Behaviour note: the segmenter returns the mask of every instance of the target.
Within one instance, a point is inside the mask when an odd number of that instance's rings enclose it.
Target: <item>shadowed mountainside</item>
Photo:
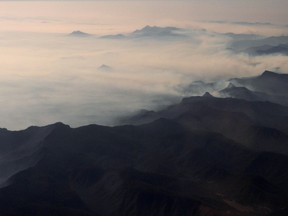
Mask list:
[[[4,176],[9,179],[9,184],[0,189],[0,215],[6,216],[15,215],[85,215],[90,216],[169,215],[222,216],[226,215],[243,216],[287,215],[288,193],[288,107],[276,103],[229,98],[217,98],[206,92],[205,96],[188,97],[176,104],[159,111],[144,111],[138,115],[126,119],[128,125],[113,127],[91,125],[75,128],[59,123],[43,127],[31,127],[22,131],[9,131],[4,129],[0,131],[1,151],[7,161],[20,161],[22,166],[20,170],[16,162],[6,167],[18,167],[17,172]]]
[[[246,49],[245,52],[251,55],[278,55],[276,54],[288,55],[288,44],[278,44],[280,45],[273,46],[269,45],[265,45],[261,46],[253,47]]]
[[[179,88],[179,91],[186,95],[193,95],[198,96],[202,95],[206,92],[210,92],[211,94],[225,98],[235,98],[247,100],[252,101],[267,101],[287,106],[288,104],[288,98],[287,94],[288,84],[288,74],[282,74],[270,71],[264,71],[261,75],[253,77],[235,78],[227,80],[222,80],[215,82],[210,82],[196,81],[186,86]]]
[[[287,55],[287,52],[288,36],[274,36],[265,38],[249,37],[248,38],[249,34],[246,38],[244,37],[241,39],[240,35],[238,38],[227,35],[233,38],[232,42],[230,43],[229,48],[235,52],[243,52],[252,55],[265,55],[278,54]]]

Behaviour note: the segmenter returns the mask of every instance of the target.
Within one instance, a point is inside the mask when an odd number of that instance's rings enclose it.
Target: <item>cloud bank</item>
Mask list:
[[[115,1],[79,2],[0,2],[0,46],[1,52],[0,77],[0,100],[2,105],[0,109],[0,126],[12,129],[20,129],[33,125],[44,125],[60,121],[75,126],[93,123],[113,125],[118,117],[142,108],[156,109],[179,100],[183,95],[178,91],[178,87],[187,85],[196,80],[215,80],[224,78],[255,75],[265,70],[273,70],[288,72],[287,55],[250,56],[242,53],[235,54],[226,48],[233,38],[225,33],[233,33],[240,37],[252,35],[263,37],[277,35],[288,35],[288,28],[282,25],[274,25],[280,20],[284,23],[281,11],[277,17],[268,15],[276,11],[276,6],[283,8],[286,3],[273,3],[266,16],[262,16],[269,2],[261,4],[252,18],[252,11],[248,11],[245,17],[234,12],[223,4],[223,8],[211,8],[211,2],[203,1],[171,1],[167,2],[155,1],[149,3],[142,1],[119,2]],[[166,27],[171,26],[177,27],[176,32],[170,32],[168,37],[164,37],[169,29],[160,29],[157,34],[150,33],[144,38],[137,33],[137,37],[102,38],[102,36],[115,34],[128,35],[137,29],[142,29],[145,25]],[[89,37],[70,37],[69,32],[78,31],[89,33]],[[237,11],[246,4],[238,2]],[[264,21],[258,17],[275,17]],[[220,22],[208,22],[202,20],[224,20]],[[181,38],[178,30],[181,29]]]
[[[243,54],[236,54],[226,49],[230,39],[224,35],[202,30],[186,29],[187,37],[174,39],[142,38],[121,40],[115,39],[104,39],[98,36],[81,38],[68,36],[70,34],[22,33],[2,33],[0,45],[3,54],[0,69],[1,78],[0,97],[2,105],[0,109],[1,121],[1,127],[6,127],[10,129],[21,129],[31,125],[43,125],[60,121],[75,126],[93,123],[109,125],[113,125],[118,117],[142,108],[155,109],[178,101],[183,96],[177,89],[178,85],[184,86],[196,80],[214,80],[233,77],[256,75],[267,69],[288,72],[287,56],[278,55],[270,56],[257,56],[253,57]],[[106,65],[114,70],[98,70],[102,65]]]

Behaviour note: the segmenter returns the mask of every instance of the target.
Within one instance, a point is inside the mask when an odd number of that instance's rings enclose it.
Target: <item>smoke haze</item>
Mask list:
[[[125,8],[112,16],[103,12],[117,8],[117,4],[100,2],[92,4],[106,9],[101,13],[95,13],[94,7],[81,6],[75,18],[77,2],[65,3],[1,2],[1,10],[5,11],[0,18],[1,25],[0,36],[1,59],[0,70],[0,99],[1,103],[0,114],[1,119],[0,126],[12,129],[22,129],[30,125],[44,125],[55,122],[61,121],[74,127],[92,123],[112,125],[118,117],[142,108],[154,109],[178,101],[183,96],[176,88],[180,85],[184,86],[196,80],[215,80],[225,78],[256,75],[265,70],[288,71],[288,65],[287,56],[283,55],[251,56],[241,53],[236,54],[229,50],[229,44],[232,39],[223,33],[232,32],[236,34],[256,34],[262,37],[276,35],[287,35],[287,27],[281,25],[254,23],[220,21],[216,22],[206,21],[213,17],[202,18],[194,17],[196,21],[189,19],[183,22],[189,13],[182,5],[172,1],[164,7],[164,11],[171,11],[173,6],[177,5],[177,13],[171,17],[164,14],[157,15],[154,9],[149,17],[148,9],[154,7],[152,3],[145,7],[140,15],[135,15],[139,11],[131,12],[125,16]],[[100,36],[122,33],[127,34],[148,25],[172,26],[181,27],[186,37],[164,38],[149,37],[143,38],[105,39]],[[80,30],[93,35],[86,37],[79,37],[68,34],[75,30]],[[45,7],[54,8],[54,12],[42,13]],[[131,8],[137,8],[142,3],[130,3]],[[101,65],[106,65],[110,70],[100,70]],[[125,22],[134,16],[136,20]],[[59,6],[67,5],[66,10]]]

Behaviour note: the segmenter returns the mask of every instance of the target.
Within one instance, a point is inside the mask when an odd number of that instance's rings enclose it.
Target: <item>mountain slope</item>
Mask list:
[[[244,52],[249,51],[249,49],[257,47],[259,48],[262,47],[277,47],[288,43],[288,36],[271,36],[273,37],[260,38],[256,38],[245,40],[234,40],[230,45],[230,49],[237,52]],[[273,53],[275,53],[275,51],[282,51],[282,49],[280,50],[278,49],[274,50],[272,48]]]
[[[209,96],[205,97],[194,97],[185,99],[179,104],[162,111],[157,115],[169,116],[170,120],[162,118],[147,124],[136,126],[128,126],[108,127],[93,125],[73,129],[68,126],[61,124],[50,126],[49,134],[41,137],[41,157],[36,165],[13,176],[10,185],[0,190],[0,214],[5,215],[40,215],[46,214],[82,215],[225,215],[265,215],[285,206],[287,191],[286,179],[288,175],[288,170],[286,166],[279,167],[280,176],[265,171],[264,167],[273,167],[280,162],[273,162],[275,157],[284,160],[288,159],[283,153],[287,152],[287,139],[284,133],[277,130],[268,129],[262,134],[258,131],[266,125],[276,124],[268,117],[261,119],[268,111],[277,112],[272,118],[278,116],[285,119],[288,114],[288,108],[268,103],[255,102],[233,99],[220,99]],[[227,138],[233,135],[233,130],[228,130],[236,121],[238,128],[242,130],[247,127],[257,127],[250,131],[251,135],[258,136],[256,140],[270,139],[275,145],[278,141],[278,148],[273,148],[269,143],[263,144],[259,143],[255,146],[248,145],[239,139],[240,143]],[[261,155],[268,151],[272,153],[266,155],[265,163],[261,163]],[[36,128],[30,137],[32,137],[44,128]],[[259,115],[250,116],[253,109]],[[281,190],[276,188],[281,181]],[[233,109],[238,106],[238,111]],[[282,148],[281,152],[277,151]]]
[[[209,92],[215,95],[226,98],[230,97],[235,98],[248,100],[253,101],[267,101],[287,106],[288,104],[288,98],[287,94],[288,88],[288,75],[274,72],[270,71],[264,71],[261,75],[252,77],[236,78],[232,78],[232,79],[213,82],[207,82],[207,83],[200,81],[193,82],[186,86],[178,89],[182,94],[190,96],[198,96],[202,95],[206,92]]]
[[[267,45],[263,46],[251,47],[245,50],[245,52],[251,55],[273,55],[277,54],[288,55],[288,44],[280,44],[275,46]]]
[[[251,96],[251,100],[232,98],[217,98],[208,93],[203,96],[187,97],[178,103],[159,111],[143,111],[138,115],[126,119],[127,125],[111,127],[91,125],[75,128],[59,123],[43,127],[31,127],[22,131],[0,130],[1,171],[6,169],[10,172],[1,172],[3,186],[0,190],[0,216],[23,215],[35,216],[51,215],[124,216],[135,215],[176,216],[183,215],[208,216],[212,215],[223,216],[248,216],[283,215],[287,214],[288,191],[288,107],[265,101],[254,101],[254,95],[259,96],[257,91],[235,85],[230,85],[225,92]],[[252,85],[261,90],[265,86],[276,95],[284,93],[286,75],[280,77],[271,72],[266,72],[257,77],[236,80],[238,85]],[[275,82],[280,86],[274,87]]]
[[[74,37],[78,37],[80,38],[89,37],[93,35],[80,31],[76,30],[78,31],[74,31],[69,34],[69,36]]]
[[[261,92],[274,95],[281,95],[286,96],[288,87],[288,74],[281,74],[270,71],[265,71],[259,76],[258,76],[250,78],[235,78],[230,80],[231,82],[236,84],[237,85],[241,85],[246,87],[255,91]]]

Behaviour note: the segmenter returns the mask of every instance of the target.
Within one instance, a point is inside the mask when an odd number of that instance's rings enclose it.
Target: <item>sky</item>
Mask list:
[[[288,72],[287,56],[250,56],[232,53],[227,49],[228,39],[220,34],[230,32],[271,36],[288,35],[287,20],[287,1],[279,0],[272,1],[266,0],[235,1],[231,0],[150,1],[24,1],[0,1],[0,103],[0,127],[16,130],[23,129],[31,125],[44,125],[60,121],[75,127],[93,123],[108,125],[114,125],[118,117],[130,114],[141,109],[157,109],[180,100],[183,95],[178,91],[179,87],[200,79],[211,80],[234,77],[256,75],[267,69]],[[174,26],[186,29],[190,35],[188,39],[166,40],[149,39],[137,40],[115,40],[101,39],[100,37],[107,34],[130,33],[147,25],[155,26]],[[78,30],[94,35],[92,37],[84,38],[70,37],[70,32]],[[104,64],[110,66],[112,71],[102,71],[98,68]]]
[[[204,0],[168,1],[108,1],[33,1],[20,1],[0,1],[0,19],[2,23],[0,31],[6,30],[15,31],[34,31],[57,32],[64,32],[81,26],[85,30],[89,30],[95,33],[101,33],[105,31],[131,30],[142,25],[150,24],[161,25],[194,26],[195,21],[213,21],[217,20],[224,21],[266,22],[270,22],[276,24],[287,25],[288,15],[287,16],[288,1],[282,0],[241,0]],[[43,24],[40,28],[39,21]]]

